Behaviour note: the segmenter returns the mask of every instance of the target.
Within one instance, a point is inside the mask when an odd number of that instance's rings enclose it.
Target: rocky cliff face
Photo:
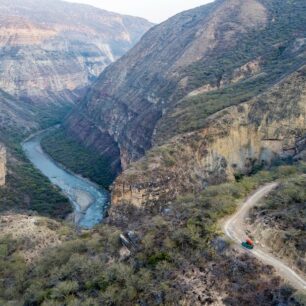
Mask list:
[[[172,139],[165,145],[153,148],[144,158],[133,164],[121,175],[116,180],[113,191],[113,203],[131,203],[138,206],[150,203],[156,204],[171,201],[181,194],[192,192],[198,192],[210,184],[214,184],[234,179],[235,175],[246,174],[256,165],[268,165],[277,158],[289,159],[294,158],[299,158],[299,154],[306,149],[306,65],[294,73],[265,93],[245,103],[230,107],[213,115],[207,119],[205,127],[195,132],[181,135]]]
[[[170,107],[172,103],[193,89],[194,85],[190,84],[188,77],[184,71],[193,63],[210,61],[216,50],[222,49],[222,54],[236,45],[239,36],[250,31],[263,28],[267,21],[267,9],[258,1],[253,0],[243,1],[237,0],[221,1],[179,14],[148,32],[137,46],[103,73],[94,87],[88,95],[81,110],[73,116],[83,116],[80,120],[84,121],[83,113],[87,114],[98,130],[102,130],[115,140],[120,148],[122,165],[125,169],[130,161],[134,161],[143,155],[145,151],[151,147],[153,133],[157,123]],[[251,6],[253,10],[247,10],[247,6]]]
[[[4,147],[0,144],[0,186],[1,186],[5,185],[6,169],[6,152]]]
[[[306,55],[306,2],[299,0],[294,2],[255,0],[242,1],[238,0],[219,1],[178,15],[150,30],[130,52],[105,70],[79,107],[69,118],[67,124],[70,133],[82,140],[86,145],[95,147],[102,153],[112,151],[118,153],[113,160],[120,160],[124,171],[114,184],[113,199],[114,203],[129,202],[138,205],[149,202],[168,201],[182,193],[203,188],[208,184],[232,179],[235,174],[248,172],[254,165],[269,164],[274,158],[295,156],[303,145],[305,128],[305,113],[304,82]],[[140,162],[133,163],[146,154]]]
[[[260,88],[278,78],[281,67],[285,68],[287,59],[283,51],[295,44],[297,48],[304,48],[296,40],[302,42],[305,34],[304,17],[298,13],[306,9],[303,1],[297,1],[294,5],[275,0],[271,2],[253,0],[243,1],[238,0],[224,1],[220,0],[213,3],[178,15],[149,31],[135,48],[105,71],[86,98],[80,110],[74,113],[72,122],[87,120],[105,133],[117,143],[121,153],[121,161],[124,169],[132,161],[138,160],[154,143],[160,143],[183,131],[185,127],[198,128],[198,122],[209,114],[221,109],[227,104],[240,102],[233,99],[221,103],[212,101],[214,109],[196,110],[197,105],[189,99],[196,93],[203,93],[224,88],[231,84],[243,83],[247,80],[251,83],[259,82],[246,90],[241,96],[255,88]],[[285,10],[296,17],[296,24],[287,25],[288,21],[283,13]],[[284,26],[287,30],[279,36],[280,31],[284,31]],[[202,117],[194,119],[198,115]]]
[[[150,28],[152,24],[140,18],[119,15],[84,5],[74,4],[58,1],[14,0],[0,0],[0,52],[1,56],[0,71],[0,87],[13,96],[39,103],[63,103],[75,101],[81,92],[98,77],[105,67],[121,56],[139,40],[143,33]]]

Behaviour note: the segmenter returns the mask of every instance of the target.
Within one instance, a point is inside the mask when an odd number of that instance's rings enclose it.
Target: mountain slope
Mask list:
[[[106,66],[121,56],[138,41],[143,34],[153,25],[147,21],[140,18],[119,15],[89,6],[58,1],[16,0],[0,0],[0,52],[1,56],[0,73],[0,88],[17,97],[39,103],[63,103],[75,101],[83,90],[96,79]]]
[[[37,127],[37,124],[33,122],[34,115],[35,115],[33,107],[30,106],[24,107],[24,103],[19,101],[12,96],[5,92],[0,89],[0,138],[3,142],[5,137],[5,133],[8,137],[7,133],[13,133],[17,131],[21,131],[25,132]]]
[[[101,152],[118,152],[114,159],[120,160],[124,170],[131,162],[138,160],[153,146],[163,144],[176,135],[201,128],[208,116],[228,106],[244,102],[267,89],[286,75],[292,73],[305,63],[305,39],[306,35],[305,18],[306,5],[304,1],[231,0],[227,1],[221,0],[180,14],[150,30],[130,52],[105,70],[87,95],[79,109],[72,114],[68,122],[70,133]]]
[[[197,193],[210,184],[217,184],[227,180],[231,180],[252,172],[254,168],[260,168],[266,165],[271,165],[275,159],[280,158],[287,160],[297,159],[306,148],[306,65],[262,94],[237,106],[231,106],[207,118],[202,129],[192,132],[182,134],[173,138],[163,145],[154,147],[145,157],[133,164],[117,178],[113,191],[113,203],[130,202],[136,205],[141,205],[145,203],[163,203],[174,200],[178,195],[193,192]]]

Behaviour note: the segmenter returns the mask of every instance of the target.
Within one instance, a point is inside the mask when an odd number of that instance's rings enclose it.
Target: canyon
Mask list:
[[[305,0],[217,0],[209,4],[183,12],[156,26],[143,19],[115,14],[84,5],[48,0],[0,0],[0,197],[0,304],[25,305],[225,305],[275,305],[304,306],[305,295],[287,274],[278,273],[277,268],[295,264],[300,272],[305,272],[304,219],[306,158],[306,6]],[[230,232],[236,229],[239,243],[248,237],[255,240],[254,255],[222,234],[221,227],[228,219]],[[259,255],[257,250],[275,254],[275,269]],[[235,211],[240,215],[238,224],[235,220]],[[288,242],[287,235],[291,235],[294,243]],[[247,221],[245,208],[251,212]]]
[[[221,0],[177,15],[150,30],[133,49],[115,63],[106,68],[97,81],[66,121],[65,125],[70,135],[88,147],[111,159],[113,171],[117,174],[123,170],[112,187],[112,200],[113,204],[128,203],[141,207],[152,204],[161,205],[189,192],[198,192],[209,185],[220,183],[251,172],[255,168],[271,165],[275,159],[295,159],[305,148],[305,74],[306,52],[305,3],[297,0],[293,4],[281,1],[250,0],[246,1],[235,0],[225,1]],[[293,16],[294,22],[289,22],[286,14]]]
[[[1,209],[6,210],[13,208],[24,208],[28,210],[36,205],[36,210],[44,210],[43,206],[36,204],[42,202],[41,192],[45,194],[51,192],[49,203],[54,203],[58,210],[57,215],[61,215],[60,211],[70,212],[69,204],[66,199],[29,165],[29,161],[20,152],[20,143],[31,134],[60,122],[72,108],[104,69],[138,42],[140,38],[153,24],[142,18],[122,15],[95,8],[89,5],[75,4],[62,1],[15,0],[11,1],[1,0],[0,6],[0,143],[4,143],[7,153],[7,186],[1,190],[0,201]],[[1,158],[1,183],[4,183],[4,165]]]
[[[154,144],[154,134],[159,132],[155,130],[162,117],[170,116],[174,108],[174,103],[196,88],[192,78],[196,77],[195,72],[187,72],[194,65],[208,65],[204,70],[209,70],[211,63],[216,60],[216,56],[227,56],[237,42],[242,33],[263,28],[267,20],[267,11],[261,3],[253,0],[243,1],[220,1],[185,12],[171,18],[164,23],[154,28],[145,35],[139,44],[102,74],[93,88],[89,91],[84,102],[71,118],[71,132],[77,131],[74,127],[76,120],[82,123],[82,128],[79,134],[87,145],[96,145],[84,140],[84,125],[88,122],[88,126],[95,125],[97,132],[105,139],[111,138],[116,142],[121,154],[121,164],[124,170],[129,163],[138,159]],[[211,79],[206,80],[207,83],[217,83],[216,76],[217,71],[213,70]],[[110,140],[99,151],[109,150],[109,146],[116,147]],[[252,6],[252,11],[246,10],[247,6]],[[202,82],[198,78],[196,82]],[[248,17],[246,22],[245,13]],[[169,124],[169,120],[164,124]]]
[[[59,1],[38,1],[28,0],[24,1],[16,0],[12,1],[0,0],[0,52],[1,56],[0,75],[0,88],[16,98],[32,103],[45,105],[52,104],[73,104],[107,66],[121,56],[139,40],[143,33],[153,25],[144,19],[116,14],[85,5],[75,4]]]

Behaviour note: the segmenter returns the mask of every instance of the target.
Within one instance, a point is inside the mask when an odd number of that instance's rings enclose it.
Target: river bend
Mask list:
[[[54,185],[58,186],[69,199],[73,205],[75,210],[74,215],[75,223],[82,228],[91,228],[100,223],[103,219],[107,211],[109,200],[109,195],[107,191],[90,182],[90,181],[68,171],[58,164],[43,151],[41,145],[41,139],[51,130],[46,130],[34,135],[23,142],[22,146],[25,153],[34,166],[42,172]]]

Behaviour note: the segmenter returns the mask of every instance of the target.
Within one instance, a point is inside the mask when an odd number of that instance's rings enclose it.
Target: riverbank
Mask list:
[[[0,210],[1,214],[8,212],[14,211],[23,213],[27,211],[32,212],[37,212],[39,215],[64,220],[73,210],[68,198],[64,196],[62,192],[47,179],[40,171],[36,169],[26,156],[22,149],[22,142],[26,135],[21,133],[12,134],[8,131],[6,134],[6,140],[5,144],[7,149],[7,169],[8,169],[5,186],[0,189]]]
[[[100,186],[102,186],[107,190],[116,177],[116,173],[111,169],[109,160],[93,150],[86,148],[72,137],[61,127],[61,129],[55,129],[44,136],[41,142],[41,145],[45,153],[46,153],[54,160],[67,169],[87,178],[92,182],[94,182]]]
[[[41,146],[41,141],[46,134],[50,133],[51,128],[37,133],[28,138],[21,144],[25,153],[34,166],[44,174],[54,185],[58,186],[69,199],[75,209],[74,218],[76,225],[86,228],[91,228],[102,221],[106,213],[109,197],[108,192],[90,181],[79,176],[66,169],[52,159],[49,155],[45,153]],[[54,130],[57,127],[53,127]]]
[[[84,212],[91,206],[94,201],[93,197],[88,193],[82,190],[76,190],[75,192],[76,196],[76,200],[79,205],[82,212]]]

